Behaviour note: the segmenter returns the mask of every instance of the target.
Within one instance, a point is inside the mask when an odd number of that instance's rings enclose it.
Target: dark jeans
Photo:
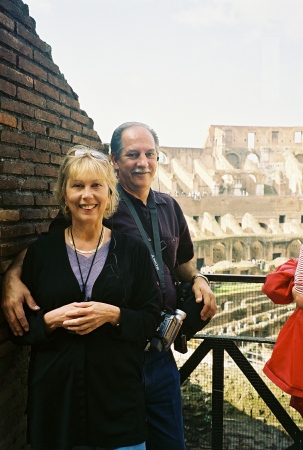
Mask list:
[[[148,439],[146,445],[147,450],[185,450],[182,410],[182,406],[179,373],[173,355],[171,351],[163,352],[151,351],[153,352],[145,352],[145,360],[143,372],[143,380],[145,391],[145,396],[147,413],[148,431]]]

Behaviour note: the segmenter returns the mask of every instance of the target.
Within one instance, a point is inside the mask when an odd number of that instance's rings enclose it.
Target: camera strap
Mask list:
[[[163,298],[166,291],[165,286],[163,263],[160,237],[158,221],[158,215],[156,209],[156,205],[152,194],[149,195],[147,205],[149,209],[151,218],[151,222],[153,235],[153,239],[155,250],[153,248],[150,242],[150,239],[147,234],[144,228],[137,212],[133,204],[129,198],[128,198],[120,184],[118,184],[117,189],[119,193],[121,198],[124,202],[128,208],[132,216],[135,221],[143,240],[149,249],[150,255],[158,277]]]

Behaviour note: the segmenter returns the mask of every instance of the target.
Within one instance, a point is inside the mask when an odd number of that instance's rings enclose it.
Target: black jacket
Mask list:
[[[16,344],[32,346],[28,380],[28,419],[29,441],[36,450],[71,450],[73,446],[82,445],[105,447],[117,447],[138,444],[146,440],[146,421],[141,373],[144,354],[142,350],[147,338],[152,336],[159,322],[159,291],[151,274],[153,269],[148,251],[140,239],[114,231],[105,265],[93,287],[92,300],[113,304],[121,308],[122,324],[116,328],[107,323],[85,336],[70,334],[61,327],[49,335],[44,333],[43,316],[45,312],[74,301],[80,301],[80,288],[69,263],[63,232],[55,232],[39,239],[29,247],[24,261],[22,278],[42,310],[37,313],[27,310],[31,330],[22,337],[12,338]]]

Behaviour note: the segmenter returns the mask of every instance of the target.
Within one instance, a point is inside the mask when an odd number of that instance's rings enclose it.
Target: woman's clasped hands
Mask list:
[[[46,313],[44,316],[45,328],[47,333],[50,333],[57,328],[62,327],[69,331],[73,332],[80,335],[88,334],[97,328],[108,322],[114,325],[118,325],[120,322],[120,309],[116,306],[104,303],[92,301],[88,301],[86,302],[75,302],[68,304]]]

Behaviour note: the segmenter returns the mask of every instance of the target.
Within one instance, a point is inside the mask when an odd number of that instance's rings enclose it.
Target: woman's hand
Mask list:
[[[64,322],[67,318],[67,313],[73,312],[76,310],[78,303],[71,303],[60,307],[48,312],[44,315],[44,320],[46,332],[49,333],[60,327],[64,327]]]
[[[74,303],[64,312],[65,318],[62,323],[62,326],[66,329],[81,335],[87,334],[99,327],[108,322],[114,325],[119,325],[121,318],[121,313],[119,308],[109,304],[91,301],[91,302]]]

